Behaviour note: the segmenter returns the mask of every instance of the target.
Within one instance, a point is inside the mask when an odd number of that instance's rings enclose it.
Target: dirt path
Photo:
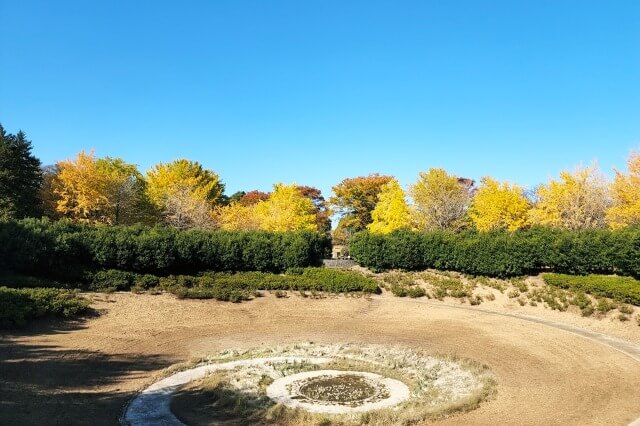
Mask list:
[[[293,297],[282,299],[267,297],[241,304],[191,300],[178,300],[169,295],[153,296],[114,293],[93,305],[103,313],[99,316],[77,324],[41,324],[23,332],[3,335],[0,342],[0,424],[115,424],[125,403],[138,390],[154,381],[158,371],[167,366],[224,349],[309,341],[324,343],[352,342],[404,345],[430,353],[455,353],[487,364],[496,375],[498,390],[496,397],[472,412],[443,420],[440,424],[599,424],[626,425],[640,415],[640,364],[628,355],[594,340],[542,323],[435,303],[424,303],[389,297],[367,299],[342,296],[316,300]]]
[[[533,315],[529,315],[522,313],[508,313],[490,310],[481,308],[462,305],[455,305],[447,304],[447,306],[453,309],[459,309],[476,312],[484,314],[494,315],[513,318],[541,324],[562,330],[611,347],[632,358],[640,363],[640,345],[629,341],[597,332],[578,327],[574,325],[551,320],[547,318],[543,318]],[[420,303],[437,307],[443,306],[442,302],[433,301],[422,299],[407,299],[406,303]],[[387,296],[373,296],[373,298],[387,298]]]

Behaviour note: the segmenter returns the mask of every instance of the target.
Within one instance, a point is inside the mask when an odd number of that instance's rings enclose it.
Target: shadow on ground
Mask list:
[[[72,350],[44,344],[40,345],[25,344],[20,341],[24,337],[53,335],[59,333],[69,333],[85,327],[85,320],[71,322],[59,321],[38,321],[26,328],[12,331],[0,330],[0,425],[116,425],[124,406],[135,392],[131,385],[127,386],[123,381],[148,376],[150,372],[169,366],[171,361],[159,356],[143,356],[125,353],[108,355],[93,351],[77,349]]]
[[[178,419],[191,426],[257,426],[278,425],[277,418],[270,422],[264,419],[265,411],[275,403],[257,395],[243,393],[228,387],[220,386],[212,388],[200,386],[196,383],[186,385],[176,392],[171,402],[171,410]]]

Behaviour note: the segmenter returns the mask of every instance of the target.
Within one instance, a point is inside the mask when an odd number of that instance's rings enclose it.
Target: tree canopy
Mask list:
[[[145,190],[145,181],[135,165],[126,163],[123,159],[107,157],[97,159],[93,152],[89,153],[82,151],[73,159],[60,161],[52,172],[54,173],[47,188],[43,187],[43,191],[50,190],[54,194],[46,194],[44,199],[54,199],[56,211],[62,216],[68,217],[81,222],[100,223],[114,225],[146,223],[151,220],[152,208],[146,197]]]
[[[372,221],[371,214],[378,201],[378,196],[381,191],[383,186],[393,179],[394,177],[376,174],[369,174],[371,175],[345,179],[332,188],[334,194],[329,201],[333,209],[340,217],[337,229],[335,233],[349,235],[355,232],[366,229],[367,225]]]
[[[396,179],[393,179],[383,186],[378,198],[378,202],[372,213],[372,223],[368,225],[368,230],[374,233],[386,234],[401,229],[412,229],[412,211],[406,200],[406,195]]]
[[[416,220],[418,229],[430,230],[443,229],[458,230],[465,227],[467,211],[472,198],[472,189],[473,181],[450,175],[442,168],[432,168],[425,172],[421,172],[416,183],[410,187],[410,193],[416,206]]]
[[[590,167],[579,167],[574,172],[562,171],[558,180],[551,179],[549,183],[538,188],[537,193],[538,200],[530,213],[531,220],[535,224],[571,229],[575,230],[579,229],[600,228],[606,227],[606,213],[612,202],[607,184],[597,168],[594,164]]]
[[[528,224],[528,214],[530,207],[529,203],[520,187],[506,182],[501,183],[490,177],[484,177],[481,182],[481,185],[473,198],[472,204],[469,211],[469,217],[477,229],[481,231],[489,231],[499,229],[505,229],[512,231],[526,227]]]
[[[612,190],[613,204],[606,213],[607,220],[611,228],[617,229],[632,225],[636,225],[640,224],[640,152],[632,152],[629,157],[627,165],[628,173],[626,174],[616,170],[614,180],[611,188]]]
[[[32,143],[26,137],[25,133],[21,131],[14,135],[6,132],[0,124],[0,219],[19,218],[42,215],[42,206],[39,197],[39,191],[42,181],[41,163],[32,153]]]

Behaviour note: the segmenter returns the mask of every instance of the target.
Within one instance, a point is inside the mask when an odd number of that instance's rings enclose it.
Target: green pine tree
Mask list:
[[[20,131],[14,135],[6,132],[0,124],[0,219],[21,218],[27,217],[40,216],[42,208],[39,198],[39,192],[42,181],[42,173],[40,160],[33,156],[31,141],[27,140],[24,132]]]

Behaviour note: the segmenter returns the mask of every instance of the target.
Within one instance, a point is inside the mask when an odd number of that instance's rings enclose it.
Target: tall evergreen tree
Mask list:
[[[24,132],[20,131],[14,135],[6,132],[0,124],[0,219],[19,218],[41,215],[41,203],[39,199],[39,192],[42,181],[41,163],[32,153],[32,146],[31,141],[27,140]]]

